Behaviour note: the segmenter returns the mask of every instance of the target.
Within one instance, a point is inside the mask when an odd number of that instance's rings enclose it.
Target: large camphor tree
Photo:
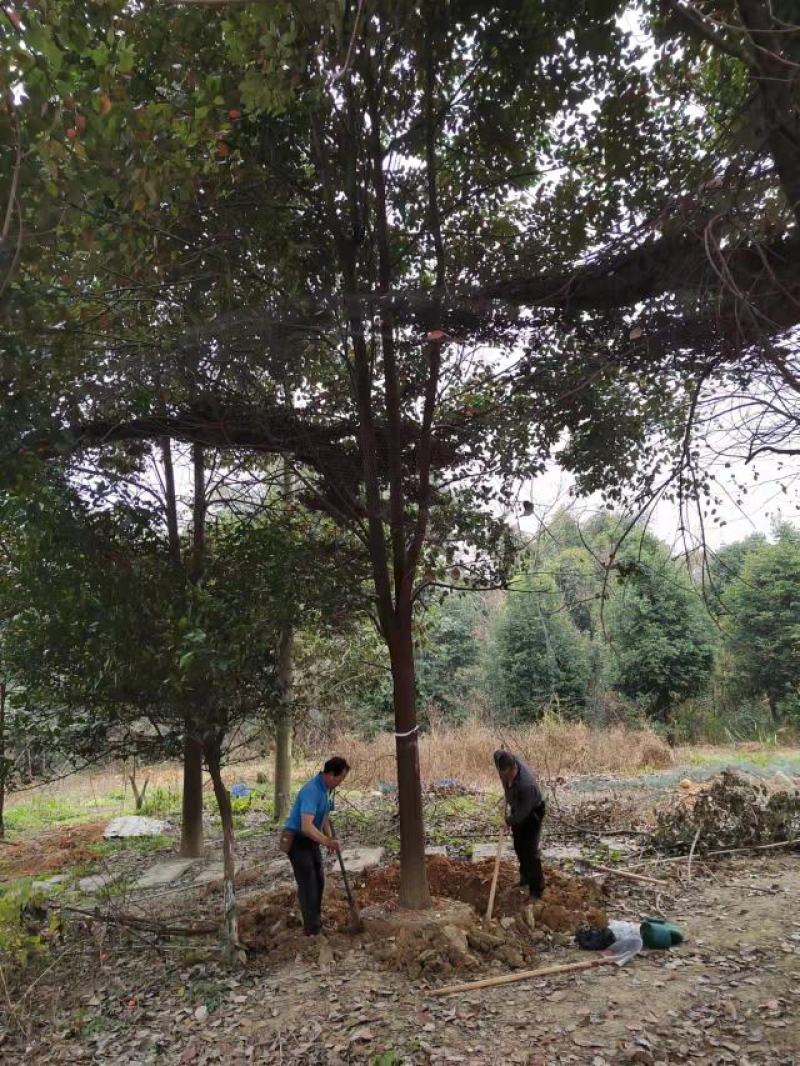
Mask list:
[[[128,8],[71,1],[11,18],[5,80],[25,85],[24,99],[9,106],[5,123],[20,146],[11,213],[29,214],[34,240],[19,240],[10,268],[14,334],[4,419],[9,440],[23,442],[10,473],[23,481],[32,455],[115,455],[145,440],[183,440],[208,450],[286,456],[308,505],[325,511],[362,540],[371,561],[374,613],[391,658],[400,802],[402,903],[418,907],[427,903],[415,701],[414,611],[421,585],[503,578],[510,561],[508,536],[494,506],[508,504],[513,480],[534,475],[565,432],[573,438],[564,462],[606,471],[625,467],[668,397],[627,390],[626,368],[559,307],[527,316],[507,303],[529,302],[512,288],[500,293],[496,278],[567,263],[632,205],[615,194],[587,212],[566,166],[614,157],[617,180],[659,160],[659,131],[653,128],[631,148],[629,131],[647,112],[646,81],[618,25],[619,2],[589,0],[567,7],[553,3],[289,4]],[[583,139],[594,107],[601,138]]]
[[[791,13],[763,0],[645,5],[664,50],[653,65],[638,63],[616,21],[626,5],[608,2],[508,4],[292,4],[133,9],[72,1],[3,15],[5,107],[1,278],[11,347],[4,363],[4,436],[15,454],[5,473],[22,479],[35,449],[111,453],[141,439],[171,437],[213,449],[289,456],[309,502],[357,532],[371,557],[375,611],[392,660],[400,788],[403,901],[426,901],[414,709],[413,610],[420,582],[444,580],[441,563],[470,543],[469,565],[494,554],[502,533],[485,510],[513,476],[530,476],[556,443],[584,485],[620,496],[620,479],[637,477],[638,504],[670,485],[681,500],[704,494],[692,432],[705,391],[745,397],[771,418],[753,420],[752,451],[791,452],[798,368],[786,331],[797,322],[797,62]],[[655,447],[647,435],[656,418],[665,432]],[[670,439],[678,441],[671,466],[663,458]]]

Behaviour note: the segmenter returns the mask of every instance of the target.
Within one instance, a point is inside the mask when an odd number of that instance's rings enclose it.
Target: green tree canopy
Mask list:
[[[794,528],[786,526],[779,529],[775,543],[762,541],[748,545],[739,579],[731,582],[722,600],[726,613],[722,623],[727,645],[733,657],[734,672],[755,696],[765,695],[775,720],[796,719],[800,713],[800,533]]]
[[[673,703],[703,693],[708,686],[714,659],[715,631],[702,598],[694,587],[684,567],[672,560],[664,547],[647,534],[639,533],[627,542],[617,561],[618,579],[605,613],[615,664],[616,683],[627,696],[644,698],[653,716],[667,723]]]
[[[586,696],[589,673],[588,648],[572,621],[552,575],[525,568],[511,585],[504,605],[494,623],[489,655],[488,675],[491,693],[499,707],[506,713],[522,719],[534,719],[540,716],[548,704],[557,696],[560,705],[569,712],[579,710]]]

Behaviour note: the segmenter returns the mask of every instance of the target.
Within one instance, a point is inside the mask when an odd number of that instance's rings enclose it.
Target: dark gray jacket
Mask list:
[[[509,810],[508,820],[510,825],[515,826],[521,824],[533,811],[542,806],[543,798],[541,791],[532,772],[528,766],[512,753],[500,750],[494,753],[494,760],[496,767],[501,756],[510,755],[514,760],[518,769],[517,775],[509,787],[505,788],[505,797]]]

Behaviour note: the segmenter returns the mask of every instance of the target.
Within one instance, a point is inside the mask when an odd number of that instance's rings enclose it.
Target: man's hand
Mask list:
[[[332,852],[339,852],[341,848],[340,842],[336,839],[330,837],[325,840],[325,846]]]

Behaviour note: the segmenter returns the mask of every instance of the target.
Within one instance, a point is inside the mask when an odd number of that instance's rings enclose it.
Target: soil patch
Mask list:
[[[101,840],[107,821],[72,826],[64,826],[56,830],[42,833],[13,847],[4,847],[0,859],[0,876],[9,879],[57,872],[68,866],[97,857],[88,849],[88,845]]]
[[[595,882],[567,875],[555,869],[546,870],[548,885],[541,900],[534,902],[517,884],[518,874],[514,862],[501,863],[494,918],[487,929],[480,922],[487,906],[494,860],[476,864],[434,855],[427,862],[429,884],[435,907],[412,916],[398,907],[399,866],[391,865],[368,870],[353,884],[359,907],[366,920],[363,938],[372,954],[391,969],[401,969],[413,977],[444,976],[457,971],[474,970],[500,963],[505,969],[528,966],[553,934],[572,934],[580,924],[606,925],[605,894]],[[255,898],[241,911],[239,937],[247,947],[280,960],[314,952],[316,941],[303,936],[293,888]],[[326,889],[323,918],[335,949],[338,938],[347,935],[350,918],[348,903],[338,883],[331,878]],[[454,901],[468,907],[453,908]]]
[[[571,877],[555,868],[547,868],[545,872],[547,887],[542,899],[532,905],[537,924],[551,931],[572,932],[582,923],[606,925],[604,909],[606,897],[602,888],[593,881],[578,877]],[[474,863],[442,856],[432,856],[427,861],[428,882],[432,896],[459,900],[472,906],[478,916],[483,916],[487,909],[495,860]],[[396,901],[399,887],[399,866],[392,865],[367,870],[356,885],[359,904],[363,906],[380,902],[391,903]],[[500,867],[497,894],[493,913],[495,917],[516,916],[532,904],[529,895],[518,887],[518,869],[513,861],[503,860]]]

